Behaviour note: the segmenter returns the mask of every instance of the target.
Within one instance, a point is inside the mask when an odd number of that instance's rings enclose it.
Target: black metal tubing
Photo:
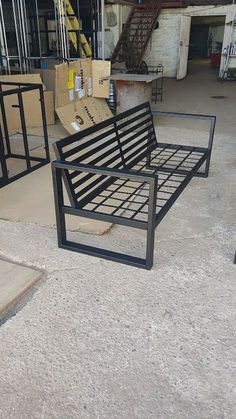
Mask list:
[[[29,148],[27,136],[27,131],[25,118],[23,101],[22,94],[21,90],[20,92],[19,90],[17,94],[18,98],[19,108],[21,124],[22,128],[23,140],[24,144],[25,158],[27,166],[27,170],[30,171],[31,167],[30,156],[29,152]]]
[[[53,182],[57,225],[58,245],[62,248],[146,269],[151,269],[153,261],[155,229],[194,176],[208,176],[215,125],[215,116],[197,115],[154,111],[150,116],[172,116],[178,118],[184,118],[201,119],[210,121],[210,129],[208,147],[195,147],[186,145],[168,144],[157,142],[149,149],[147,140],[146,150],[133,159],[133,151],[130,149],[131,163],[127,164],[121,140],[123,136],[118,129],[117,123],[127,116],[126,112],[82,132],[55,143],[54,147],[58,159],[52,163]],[[146,255],[144,259],[77,243],[67,240],[66,221],[66,214],[84,217],[140,229],[147,231]],[[91,141],[88,136],[97,132],[97,139],[102,139],[99,129],[109,127],[110,133],[116,135],[118,146],[109,142],[111,153],[120,149],[121,163],[111,168],[110,163],[115,164],[113,159],[108,160],[105,166],[100,164],[100,160],[89,151],[87,153],[87,147]],[[70,162],[65,158],[71,158],[81,150],[84,151],[84,158],[91,157],[91,164],[82,163],[77,158]],[[63,181],[66,186],[67,193],[71,199],[71,206],[65,205],[64,198]],[[130,121],[137,120],[131,115],[138,110],[143,110],[147,104],[143,104],[129,111]],[[101,152],[102,145],[94,143],[93,150]],[[132,141],[135,139],[130,128],[125,125]],[[98,176],[102,183],[94,181],[92,176]],[[204,174],[198,171],[206,163]],[[74,183],[65,183],[68,177],[74,180]],[[104,136],[106,142],[107,131],[105,129]],[[139,147],[138,138],[134,146]],[[113,133],[112,123],[117,133]],[[85,184],[91,178],[91,184]],[[85,141],[78,145],[80,139]],[[71,146],[75,143],[74,152]],[[108,155],[107,151],[100,156]],[[81,176],[77,181],[77,173]],[[70,148],[63,151],[70,144]],[[79,187],[79,192],[74,191]],[[83,198],[79,199],[82,192]]]
[[[148,73],[151,74],[155,74],[158,76],[159,74],[159,77],[154,81],[155,85],[153,89],[152,90],[152,97],[154,97],[155,103],[156,104],[157,102],[158,96],[161,103],[163,100],[163,95],[164,77],[164,66],[160,64],[156,66],[148,66]],[[160,82],[160,87],[159,84],[159,80]]]
[[[124,119],[124,116],[127,117],[131,116],[136,112],[140,111],[147,107],[148,107],[151,113],[151,110],[149,102],[146,102],[115,116],[90,127],[85,130],[82,131],[71,135],[60,140],[54,143],[56,147],[59,151],[65,146],[69,144],[71,145],[72,143],[77,141],[82,138],[84,138],[84,134],[86,131],[86,135],[89,135],[93,133],[97,130],[101,128],[105,128],[108,129],[108,127]],[[128,121],[132,123],[132,120]],[[120,125],[119,128],[120,130]]]
[[[209,152],[206,161],[206,166],[204,171],[202,172],[197,172],[196,171],[195,176],[204,177],[208,177],[209,173],[210,164],[214,135],[215,133],[216,117],[212,115],[191,114],[189,113],[170,112],[158,111],[152,111],[153,116],[163,116],[176,118],[181,119],[205,120],[210,123],[210,125],[208,143],[207,148]]]
[[[4,145],[2,132],[1,125],[0,128],[0,162],[2,174],[2,180],[0,177],[0,186],[1,188],[4,178],[7,182],[9,180],[8,175],[7,167],[6,162],[4,150]]]
[[[155,228],[155,214],[154,207],[156,204],[157,182],[157,175],[148,173],[140,173],[124,170],[120,170],[107,168],[93,167],[88,165],[67,163],[59,161],[53,161],[52,166],[53,182],[58,239],[58,247],[99,257],[142,268],[151,269],[153,262],[154,236]],[[105,176],[144,182],[148,183],[150,189],[149,194],[150,198],[149,207],[149,218],[148,223],[138,221],[128,220],[118,216],[105,215],[97,213],[92,214],[91,212],[65,206],[64,201],[63,186],[62,182],[63,176],[63,170],[74,170],[83,171],[87,173],[100,174]],[[144,259],[98,248],[79,244],[68,241],[66,235],[66,223],[65,214],[75,215],[105,221],[136,228],[147,230],[147,241],[146,258]]]
[[[50,162],[49,146],[48,141],[47,126],[43,90],[43,86],[40,84],[25,83],[9,82],[0,82],[0,102],[2,121],[4,132],[4,136],[1,128],[0,133],[0,163],[2,171],[2,175],[0,178],[0,188],[18,179],[27,174],[32,172]],[[44,141],[45,157],[34,157],[30,155],[27,131],[27,125],[25,120],[24,105],[24,92],[38,90],[42,117],[42,122]],[[16,95],[18,99],[18,105],[13,105],[13,107],[18,108],[21,123],[23,142],[24,150],[24,154],[22,155],[12,152],[9,134],[7,117],[5,107],[4,98],[11,95]],[[22,171],[16,175],[9,176],[8,165],[7,163],[9,158],[25,160],[27,169]],[[11,87],[12,86],[17,88],[6,90],[2,90],[4,85]],[[39,164],[32,165],[32,162],[36,162]]]
[[[44,98],[43,87],[41,84],[39,87],[40,100],[41,108],[42,121],[44,137],[45,148],[46,158],[47,161],[50,161],[49,145],[48,136],[47,125],[46,116],[46,112]]]
[[[0,82],[0,99],[1,113],[3,126],[4,130],[6,145],[7,151],[7,155],[10,155],[11,153],[11,148],[10,144],[8,128],[6,115],[4,101],[4,94],[2,91],[2,85]],[[3,137],[1,134],[1,140],[3,145],[3,149],[4,151]]]
[[[38,89],[43,86],[40,84],[25,83],[9,82],[0,82],[0,86],[2,87],[3,85],[12,86],[18,86],[18,88],[14,89],[6,90],[4,91],[1,89],[0,95],[5,96],[6,96],[19,93],[19,88],[21,92],[21,93],[33,90]]]
[[[156,217],[156,220],[155,227],[159,224],[164,217],[175,202],[179,196],[183,191],[191,180],[194,175],[196,174],[199,169],[208,158],[209,156],[209,152],[207,151],[201,158],[199,161],[185,178],[183,182],[181,184],[172,195],[170,199],[168,201],[162,208]]]

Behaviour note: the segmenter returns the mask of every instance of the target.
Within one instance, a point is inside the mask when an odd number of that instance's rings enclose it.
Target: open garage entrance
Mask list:
[[[191,22],[188,62],[188,74],[193,74],[197,72],[199,73],[199,77],[219,77],[219,72],[222,54],[222,49],[225,26],[225,16],[192,16]]]

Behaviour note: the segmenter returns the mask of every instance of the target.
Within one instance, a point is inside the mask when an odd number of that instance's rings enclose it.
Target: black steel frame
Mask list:
[[[151,74],[155,74],[159,77],[153,82],[152,94],[152,96],[154,99],[156,105],[158,98],[161,103],[163,101],[163,97],[164,79],[164,66],[161,64],[160,64],[156,66],[148,66],[148,73]]]
[[[0,82],[0,103],[2,127],[0,125],[0,165],[2,173],[0,177],[0,187],[2,187],[41,167],[50,162],[46,115],[44,99],[43,86],[39,84],[21,83],[13,82]],[[32,157],[29,148],[27,131],[27,127],[24,110],[24,93],[37,90],[39,91],[39,99],[41,107],[42,123],[44,141],[43,145],[45,150],[45,157]],[[8,122],[4,100],[4,98],[12,95],[16,95],[19,103],[13,106],[18,108],[20,117],[22,132],[24,154],[17,154],[12,152],[11,143],[9,132]],[[26,169],[12,176],[9,176],[8,163],[7,164],[9,158],[22,159],[26,161]],[[8,86],[9,90],[3,90],[3,86]],[[38,162],[38,164],[31,165],[34,162]]]
[[[157,143],[156,149],[151,149],[138,160],[133,167],[123,169],[117,168],[102,167],[66,161],[60,158],[61,153],[57,152],[58,159],[52,163],[53,180],[58,240],[59,247],[70,250],[146,269],[152,269],[153,263],[155,229],[194,176],[208,177],[213,142],[216,118],[212,116],[153,111],[153,115],[162,117],[187,118],[198,120],[207,120],[210,124],[208,146],[205,148],[171,144]],[[145,230],[147,234],[146,255],[145,259],[132,256],[73,242],[67,239],[66,214],[104,221]],[[104,184],[97,189],[95,194],[91,193],[82,205],[66,205],[64,200],[63,181],[66,187],[69,199],[74,192],[70,190],[66,181],[66,175],[69,171],[97,175],[109,179],[104,188]],[[115,193],[128,184],[131,192],[120,192],[129,196],[124,198],[124,204],[111,205],[107,203],[109,207],[114,207],[114,211],[110,215],[99,210],[110,197],[118,202],[121,198],[115,198]],[[130,209],[133,203],[139,205],[138,209]],[[90,132],[96,130],[96,126],[84,131]],[[109,120],[113,123],[121,114]],[[98,127],[107,126],[107,120]],[[123,115],[131,115],[131,111],[126,111]],[[199,171],[205,162],[204,172]],[[92,204],[96,206],[91,209],[87,208]],[[54,151],[58,151],[56,145]],[[99,197],[99,203],[95,199]],[[142,106],[134,108],[136,110]]]

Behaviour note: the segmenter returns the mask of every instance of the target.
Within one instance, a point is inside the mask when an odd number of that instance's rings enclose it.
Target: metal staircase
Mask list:
[[[157,24],[158,18],[160,11],[163,7],[167,8],[176,7],[182,7],[182,1],[162,0],[147,0],[143,5],[135,4],[131,11],[112,56],[112,62],[126,62],[126,68],[134,70],[139,67],[144,55],[152,33]]]

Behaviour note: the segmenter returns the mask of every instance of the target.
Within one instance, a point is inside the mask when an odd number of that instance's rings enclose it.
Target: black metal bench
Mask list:
[[[155,229],[192,178],[194,176],[208,177],[216,117],[165,112],[151,112],[149,103],[145,103],[85,130],[58,141],[54,144],[57,160],[52,163],[58,239],[59,247],[147,269],[151,269],[153,262],[154,239]],[[145,230],[147,231],[146,259],[144,259],[73,242],[67,239],[67,235],[65,219],[66,214],[75,215]],[[207,148],[184,145],[166,144],[157,141],[153,123],[153,115],[181,118],[203,119],[209,121],[209,141]],[[66,205],[64,200],[63,181],[69,198],[70,205]],[[204,164],[203,171],[198,171]]]

